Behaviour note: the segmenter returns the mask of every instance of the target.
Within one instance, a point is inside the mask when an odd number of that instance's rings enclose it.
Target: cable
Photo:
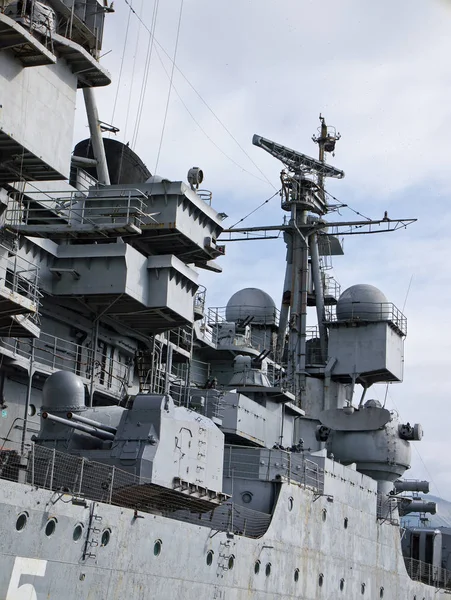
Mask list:
[[[369,221],[373,220],[372,219],[354,209],[348,204],[341,203],[338,199],[324,188],[323,189],[324,193],[328,195],[331,198],[340,204],[340,208],[347,208],[357,215],[360,216]]]
[[[241,145],[221,120],[211,108],[201,95],[177,65],[173,63],[173,69],[176,69],[205,106],[208,110],[237,145],[240,149],[264,178],[267,183],[276,191],[276,188],[263,171],[258,166],[252,158]],[[129,0],[124,0],[124,1],[131,11],[141,23],[149,34],[153,36],[152,32],[133,8]],[[163,46],[158,41],[154,36],[154,41],[161,50],[170,61],[173,62],[170,56]]]
[[[174,50],[174,53],[172,61],[172,66],[169,85],[168,94],[162,128],[159,146],[154,172],[155,173],[157,172],[159,161],[164,135],[168,112],[171,94],[173,83],[173,79],[175,68],[175,62],[177,54],[181,23],[184,0],[181,0],[179,16],[177,28],[176,39]]]
[[[125,56],[127,44],[131,14],[131,12],[129,11],[126,29],[124,44],[122,53],[120,69],[119,74],[118,81],[112,113],[111,122],[113,125],[117,103],[122,75]],[[111,137],[111,131],[109,135]]]
[[[132,140],[132,148],[133,150],[136,146],[138,138],[139,130],[147,87],[148,80],[154,43],[154,38],[159,6],[159,0],[155,0],[153,10],[151,25],[151,33],[149,36],[149,40],[147,50],[146,60],[144,68],[144,75],[142,83],[138,105],[138,109],[135,124]],[[129,11],[129,16],[132,14]]]
[[[243,166],[238,163],[222,150],[214,141],[203,128],[194,116],[180,95],[174,84],[173,86],[173,90],[181,103],[193,121],[200,130],[205,136],[222,155],[236,166],[242,171],[253,177],[258,180],[266,183],[266,181],[244,168]],[[155,52],[168,79],[170,76],[164,64],[160,54],[156,48]]]
[[[410,279],[404,302],[402,310],[402,313],[404,313],[405,308],[409,294],[410,291],[413,278],[413,274],[412,274]]]
[[[237,225],[242,222],[257,211],[258,210],[267,203],[273,198],[280,193],[281,190],[277,190],[272,196],[267,199],[241,219],[234,224],[228,229],[232,229]]]
[[[416,445],[417,444],[412,444],[412,445],[417,453],[430,480],[433,484],[437,490],[439,496],[442,497],[439,489],[437,485],[421,455]],[[401,418],[401,416],[400,412],[392,395],[390,393],[390,397],[393,404],[400,418]],[[386,392],[388,392],[388,385],[387,383],[387,388]]]
[[[136,63],[136,59],[138,52],[139,41],[141,28],[141,25],[139,25],[136,39],[135,52],[134,56],[132,73],[131,77],[129,93],[127,108],[125,125],[124,132],[124,139],[126,139],[127,135],[128,124],[130,112],[131,100],[132,95],[134,78]],[[144,0],[141,0],[140,12],[142,15]],[[139,18],[140,23],[143,22]]]

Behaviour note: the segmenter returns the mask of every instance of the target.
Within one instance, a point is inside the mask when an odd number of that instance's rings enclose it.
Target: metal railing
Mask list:
[[[196,194],[208,205],[211,206],[212,200],[212,192],[208,190],[204,189],[198,189],[200,190],[196,190]]]
[[[325,274],[324,281],[324,296],[327,297],[333,298],[338,301],[339,297],[341,293],[341,286],[334,277]]]
[[[236,313],[234,316],[233,321],[237,322],[237,326],[239,326],[238,319],[244,324],[249,317],[249,323],[253,325],[265,326],[277,326],[279,322],[279,316],[280,312],[276,307],[264,309],[260,306],[231,306],[233,307],[212,307],[208,309],[207,319],[210,326],[222,323],[227,322],[226,314],[227,308],[229,308],[230,313]],[[255,315],[253,319],[250,318]]]
[[[407,319],[404,315],[393,303],[385,302],[378,303],[366,302],[345,302],[341,309],[339,318],[336,313],[335,307],[332,306],[326,307],[326,323],[332,324],[343,322],[380,322],[384,321],[389,323],[399,331],[403,335],[407,335]]]
[[[70,179],[71,185],[80,191],[85,192],[89,192],[90,187],[97,185],[98,181],[85,170],[82,168],[71,164],[70,173]]]
[[[405,566],[408,574],[411,579],[439,589],[451,591],[451,571],[440,567],[411,558],[404,557]]]
[[[110,229],[114,230],[120,227],[133,226],[141,229],[144,224],[154,221],[153,217],[147,214],[147,196],[139,189],[124,189],[116,189],[114,195],[92,195],[86,197],[81,191],[53,191],[43,198],[40,191],[27,191],[26,197],[21,193],[11,194],[6,216],[6,226],[18,229],[27,228],[37,232],[41,230],[48,231],[69,229],[74,232],[82,230]]]
[[[386,494],[378,493],[377,496],[377,519],[383,522],[388,522],[394,525],[399,526],[399,516],[397,499],[392,496],[387,496]]]
[[[0,286],[4,287],[26,298],[31,301],[37,310],[39,306],[39,301],[42,295],[39,291],[38,285],[39,281],[39,267],[25,259],[2,248],[6,252],[0,259]]]
[[[318,493],[322,493],[324,486],[324,471],[314,462],[304,457],[304,452],[294,452],[278,449],[256,448],[226,445],[224,453],[224,477],[247,479],[255,479],[267,481],[279,481],[283,479],[296,482],[312,488]]]
[[[231,502],[227,502],[211,511],[205,513],[193,514],[186,511],[175,513],[174,518],[183,521],[209,527],[216,531],[225,531],[251,538],[261,538],[267,531],[271,521],[272,515],[251,509]]]
[[[28,339],[3,337],[0,341],[0,355],[3,349],[9,352],[11,357],[30,359],[33,352],[33,360],[36,368],[41,364],[51,372],[59,370],[70,371],[89,381],[94,376],[95,389],[103,390],[120,397],[126,393],[129,380],[131,361],[119,360],[112,355],[112,347],[103,351],[98,349],[94,356],[93,349],[46,333],[41,331],[39,338],[32,341]]]
[[[206,288],[203,286],[199,286],[194,298],[194,311],[199,314],[203,315],[205,310],[206,294]]]
[[[231,532],[253,538],[261,537],[267,530],[271,520],[271,514],[261,513],[230,502],[221,505],[210,504],[206,501],[176,491],[175,480],[173,489],[124,471],[114,466],[89,460],[85,458],[64,453],[33,443],[28,444],[21,453],[21,444],[0,439],[0,479],[23,483],[60,494],[67,494],[77,497],[78,501],[85,499],[109,504],[145,512],[161,514],[166,517],[207,527],[214,530]]]

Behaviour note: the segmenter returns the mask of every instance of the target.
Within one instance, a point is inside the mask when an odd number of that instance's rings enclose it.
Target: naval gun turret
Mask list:
[[[74,373],[59,371],[50,376],[45,382],[43,390],[43,411],[41,415],[41,429],[35,439],[37,452],[41,451],[43,464],[48,456],[56,471],[52,481],[56,489],[72,487],[68,483],[67,452],[90,462],[92,471],[102,472],[105,485],[118,485],[111,493],[120,493],[122,488],[133,489],[140,501],[158,503],[160,498],[166,503],[170,495],[172,506],[179,509],[195,502],[197,511],[209,510],[227,497],[222,492],[222,481],[224,446],[224,435],[209,418],[182,406],[176,406],[168,394],[140,394],[135,397],[131,410],[115,406],[88,408],[85,404],[85,392],[82,380]],[[79,491],[92,494],[92,489],[83,489],[91,483],[86,477]],[[42,474],[37,473],[35,477],[47,477],[45,469]],[[105,467],[110,475],[105,475]]]
[[[378,492],[385,494],[392,490],[394,482],[410,467],[411,451],[409,441],[420,441],[422,436],[421,426],[414,426],[412,435],[407,440],[404,434],[406,425],[400,424],[396,414],[382,407],[378,400],[368,400],[359,411],[351,407],[323,411],[319,417],[322,425],[318,429],[317,436],[321,441],[325,441],[328,452],[333,455],[335,459],[345,464],[355,463],[357,470],[369,476],[378,482]]]

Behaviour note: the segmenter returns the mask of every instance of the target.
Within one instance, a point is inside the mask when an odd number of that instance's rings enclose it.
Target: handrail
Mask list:
[[[404,557],[405,566],[408,574],[411,579],[439,589],[451,591],[451,571],[419,560],[407,557]]]
[[[43,489],[81,497],[86,499],[150,513],[157,513],[171,519],[193,523],[218,531],[226,531],[252,538],[260,538],[267,530],[272,518],[271,514],[253,510],[229,501],[209,504],[205,499],[196,504],[196,498],[191,499],[186,495],[177,491],[175,485],[171,488],[151,479],[140,477],[109,464],[93,461],[80,456],[65,453],[30,442],[22,451],[20,443],[7,441],[2,445],[0,439],[0,479],[24,483]],[[228,498],[223,494],[218,495],[223,498]]]
[[[77,227],[90,226],[94,228],[109,225],[114,228],[122,224],[132,224],[140,228],[150,219],[155,220],[147,211],[147,194],[136,188],[119,188],[107,194],[103,193],[97,195],[93,189],[88,196],[78,190],[70,191],[52,191],[50,197],[42,198],[42,192],[36,191],[27,191],[26,197],[21,193],[11,194],[6,214],[6,225],[12,227],[32,227],[37,230],[41,227],[49,228],[53,225],[65,225],[76,231]],[[39,193],[41,197],[33,197]]]
[[[386,322],[390,323],[398,329],[403,335],[407,335],[407,319],[403,313],[392,303],[388,302],[382,302],[378,303],[372,302],[345,302],[342,308],[342,313],[338,316],[334,307],[326,307],[326,315],[325,322],[328,324],[336,324],[342,322]]]
[[[324,486],[324,473],[318,464],[306,458],[303,452],[288,451],[278,448],[255,448],[243,446],[226,445],[224,451],[224,476],[239,479],[252,479],[270,481],[278,481],[282,478],[311,487],[318,493],[322,493]]]

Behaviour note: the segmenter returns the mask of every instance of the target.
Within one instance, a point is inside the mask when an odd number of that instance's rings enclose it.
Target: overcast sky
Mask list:
[[[123,0],[115,0],[115,14],[107,15],[102,63],[112,72],[114,84],[97,93],[100,118],[120,128],[119,139],[130,143],[152,171],[173,180],[185,179],[188,168],[199,165],[205,172],[204,187],[212,190],[214,208],[230,215],[225,224],[232,225],[275,192],[282,164],[251,144],[254,132],[316,157],[317,149],[310,139],[318,126],[319,111],[343,134],[332,163],[346,172],[345,180],[328,182],[328,191],[355,210],[373,218],[381,218],[386,209],[391,218],[414,217],[419,221],[404,231],[382,235],[346,237],[345,256],[334,259],[335,275],[344,289],[355,283],[370,283],[380,288],[408,317],[404,385],[390,385],[387,407],[398,410],[404,421],[421,422],[426,436],[412,451],[412,469],[406,476],[431,479],[433,492],[451,499],[450,438],[451,343],[450,168],[451,90],[451,2],[447,0],[406,0],[370,2],[363,0],[234,0],[184,0],[181,20],[172,93],[168,96],[171,64],[161,47],[173,57],[181,5],[179,0],[160,1],[147,85],[137,137],[135,133],[140,95],[144,78],[149,36]],[[271,294],[279,305],[283,277],[285,250],[282,239],[228,244],[222,275],[202,275],[201,282],[208,286],[208,305],[224,306],[232,293],[243,287],[259,287]],[[243,223],[248,225],[279,224],[283,216],[277,197]],[[148,28],[152,29],[153,1],[135,0],[131,3]],[[76,139],[88,136],[81,101],[77,115]],[[384,398],[385,386],[373,386],[368,397]],[[357,215],[345,208],[336,217],[348,220]],[[164,136],[162,130],[167,104],[168,108]]]

